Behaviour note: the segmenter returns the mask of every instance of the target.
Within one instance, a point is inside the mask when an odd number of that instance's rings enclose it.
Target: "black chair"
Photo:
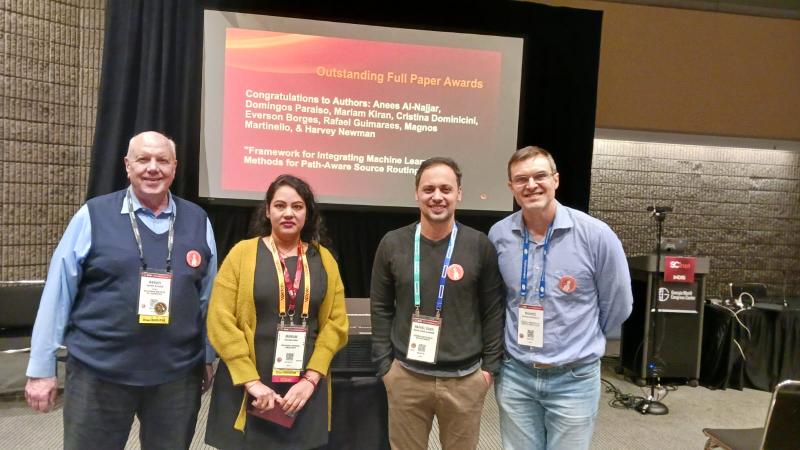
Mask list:
[[[773,393],[767,415],[765,427],[748,429],[715,429],[707,428],[702,431],[708,438],[704,448],[708,449],[721,448],[727,450],[800,450],[800,433],[798,429],[800,425],[800,381],[786,380],[777,385]]]
[[[28,362],[31,337],[31,329],[35,320],[43,287],[43,282],[0,282],[0,394],[16,394],[23,390],[26,382],[25,371]]]
[[[0,329],[6,329],[32,327],[36,317],[40,300],[44,285],[44,281],[0,283]]]

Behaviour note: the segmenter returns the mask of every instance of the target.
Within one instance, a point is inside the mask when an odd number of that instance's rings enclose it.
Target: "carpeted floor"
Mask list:
[[[682,386],[675,391],[670,392],[663,402],[671,409],[667,416],[644,416],[632,410],[616,409],[607,404],[614,398],[612,394],[606,392],[602,394],[598,420],[591,448],[598,450],[651,449],[655,450],[684,449],[702,449],[705,439],[701,431],[705,427],[719,427],[742,428],[763,426],[770,397],[770,393],[751,390],[738,391],[734,390],[712,391],[702,387],[694,388]],[[61,410],[47,414],[38,414],[26,407],[23,398],[6,396],[0,403],[0,449],[48,450],[61,448],[62,430]],[[487,398],[482,419],[480,449],[501,449],[497,407],[491,391]],[[625,381],[611,369],[610,364],[604,364],[603,377],[612,383],[623,393],[644,396],[644,389]],[[205,426],[209,394],[203,396],[203,404],[192,449],[205,449],[210,448],[202,443]],[[135,424],[127,449],[138,449],[138,430]],[[439,449],[437,429],[433,428],[430,439],[429,449]]]

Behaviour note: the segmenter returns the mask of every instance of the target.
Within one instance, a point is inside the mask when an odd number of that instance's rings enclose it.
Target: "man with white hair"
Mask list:
[[[214,353],[205,339],[204,321],[211,285],[216,272],[216,246],[210,222],[202,208],[169,193],[177,165],[174,141],[152,130],[132,137],[124,160],[130,187],[88,200],[72,218],[52,258],[34,329],[25,396],[31,408],[46,413],[54,408],[58,389],[55,354],[62,343],[68,349],[64,409],[64,449],[105,448],[124,449],[135,414],[141,425],[140,436],[142,449],[187,449],[193,437],[202,389],[210,386]]]

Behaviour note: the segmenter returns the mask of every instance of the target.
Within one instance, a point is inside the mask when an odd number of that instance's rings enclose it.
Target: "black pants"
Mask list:
[[[167,450],[188,449],[193,437],[200,404],[202,380],[202,366],[176,381],[154,386],[131,386],[118,384],[99,379],[83,364],[73,358],[68,358],[63,416],[64,420],[64,450],[81,450],[90,448],[105,449],[124,449],[129,435],[134,415],[139,419],[141,448],[145,450],[163,449]]]

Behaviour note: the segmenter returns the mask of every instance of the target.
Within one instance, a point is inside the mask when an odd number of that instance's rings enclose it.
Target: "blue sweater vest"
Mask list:
[[[207,271],[211,254],[206,237],[206,213],[197,205],[173,196],[177,215],[175,221],[169,325],[145,325],[138,322],[138,296],[141,266],[138,249],[128,214],[120,214],[126,190],[122,190],[87,201],[91,222],[91,249],[82,267],[83,273],[71,313],[65,340],[70,355],[89,367],[99,377],[119,384],[146,386],[161,384],[181,378],[204,361],[203,316],[200,304],[201,281]],[[147,269],[165,270],[166,262],[168,233],[156,234],[138,220]],[[187,264],[186,255],[191,250],[197,250],[203,258],[200,267],[194,268]]]

